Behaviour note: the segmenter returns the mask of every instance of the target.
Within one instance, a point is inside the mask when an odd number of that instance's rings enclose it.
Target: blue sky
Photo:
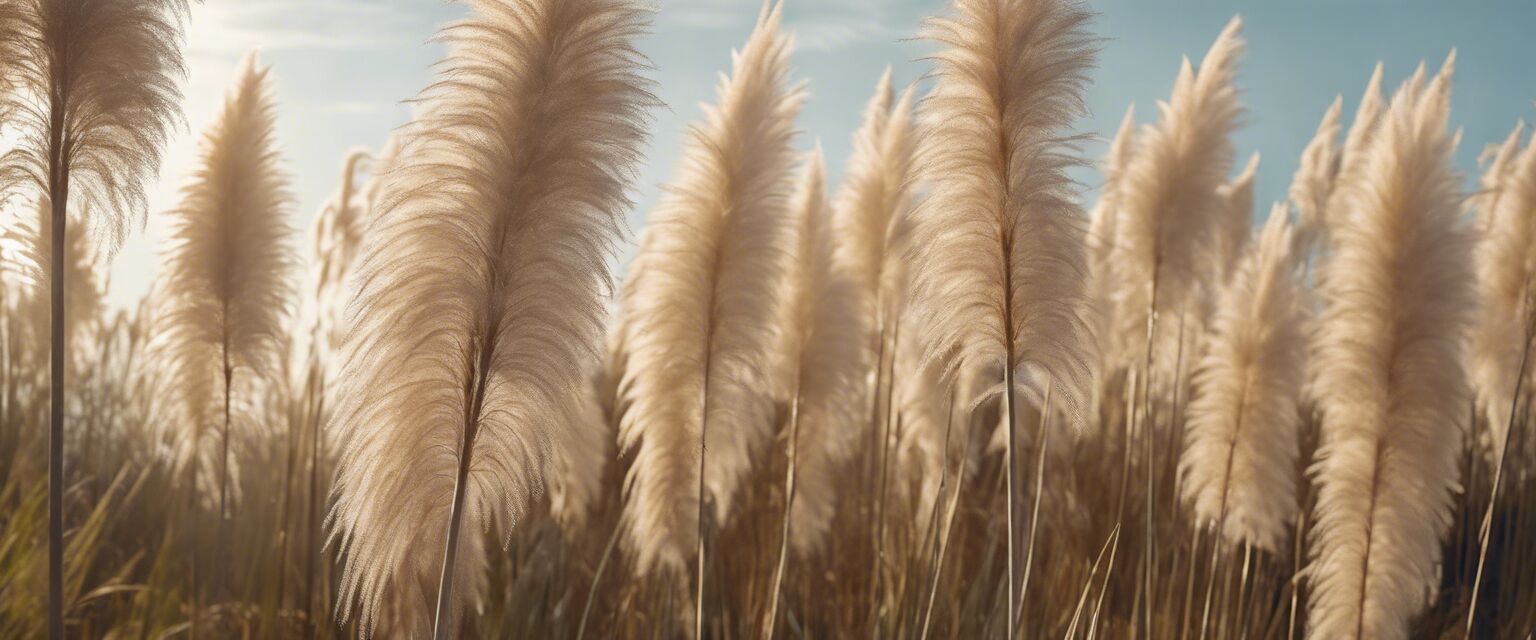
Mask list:
[[[1257,187],[1258,210],[1284,194],[1301,150],[1332,97],[1343,94],[1349,115],[1376,60],[1384,62],[1389,87],[1407,76],[1421,59],[1437,66],[1453,46],[1459,50],[1451,123],[1466,130],[1457,165],[1470,174],[1483,145],[1502,138],[1518,119],[1536,119],[1536,42],[1528,28],[1536,22],[1536,2],[1513,0],[1452,3],[1433,0],[1098,0],[1089,3],[1100,15],[1093,28],[1105,40],[1087,101],[1092,113],[1079,127],[1107,139],[1128,105],[1135,102],[1139,120],[1146,121],[1169,90],[1181,56],[1197,59],[1233,14],[1243,15],[1249,48],[1239,79],[1249,111],[1235,140],[1241,159],[1258,150],[1263,156]],[[341,159],[350,147],[376,148],[409,114],[403,102],[428,83],[442,47],[428,42],[438,27],[464,14],[462,6],[426,0],[210,0],[194,6],[188,37],[187,130],[171,143],[160,181],[153,190],[146,233],[129,238],[114,264],[112,301],[129,305],[147,290],[157,264],[157,244],[166,232],[162,212],[176,204],[176,191],[195,160],[197,134],[211,120],[241,55],[254,47],[273,68],[279,103],[279,136],[298,201],[295,224],[303,230],[337,184]],[[800,121],[803,147],[822,141],[835,179],[848,154],[861,107],[882,69],[891,64],[900,83],[917,80],[929,67],[920,60],[932,49],[913,39],[923,17],[944,10],[944,0],[786,0],[786,21],[800,41],[794,64],[811,91]],[[730,53],[749,33],[761,0],[659,0],[653,32],[640,46],[657,67],[653,73],[666,108],[656,111],[651,145],[628,220],[637,232],[662,185],[677,166],[684,129],[699,115],[698,103],[711,100],[719,73],[728,67]],[[1092,196],[1098,177],[1087,171],[1079,176]],[[1087,151],[1096,157],[1103,145],[1094,143]]]

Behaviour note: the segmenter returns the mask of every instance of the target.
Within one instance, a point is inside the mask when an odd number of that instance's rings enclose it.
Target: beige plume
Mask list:
[[[218,475],[221,511],[229,483],[238,486],[229,469],[229,441],[238,424],[255,416],[231,415],[231,411],[255,399],[237,393],[259,393],[248,376],[267,383],[280,383],[293,276],[292,230],[288,223],[292,201],[276,148],[275,111],[267,69],[259,65],[254,55],[247,56],[216,120],[203,136],[200,161],[176,208],[169,212],[171,232],[155,291],[160,307],[156,315],[156,341],[163,356],[162,365],[180,397],[180,407],[164,421],[191,430],[179,437],[178,466],[190,464],[194,457],[215,461],[210,472]]]
[[[625,518],[640,573],[660,567],[680,573],[698,545],[701,479],[719,523],[729,518],[739,485],[771,441],[779,371],[772,354],[780,343],[776,321],[792,228],[785,223],[794,158],[791,145],[802,92],[788,83],[791,38],[780,32],[781,7],[766,8],[745,47],[732,58],[732,72],[718,90],[718,103],[705,109],[705,121],[690,130],[681,170],[650,217],[624,293],[624,354],[619,441],[621,449],[634,457],[626,479]]]
[[[1491,208],[1486,217],[1488,226],[1482,233],[1476,257],[1481,306],[1477,315],[1479,322],[1472,334],[1471,361],[1479,402],[1487,418],[1491,459],[1496,460],[1501,456],[1510,420],[1511,407],[1518,385],[1525,383],[1518,379],[1532,317],[1536,291],[1536,144],[1528,144],[1514,155],[1501,150],[1487,171],[1503,174],[1496,178],[1485,177],[1484,185],[1492,190],[1482,196],[1482,204]]]
[[[1113,262],[1117,271],[1116,324],[1125,365],[1142,358],[1146,351],[1148,316],[1155,308],[1170,327],[1198,309],[1201,277],[1214,254],[1219,256],[1223,223],[1230,207],[1219,191],[1232,167],[1234,153],[1230,137],[1241,113],[1235,81],[1238,59],[1244,50],[1240,18],[1233,18],[1209,49],[1197,72],[1186,59],[1181,68],[1169,103],[1159,105],[1159,121],[1143,129],[1121,188],[1121,211],[1116,229]],[[1160,333],[1157,362],[1172,368],[1179,330],[1169,329]]]
[[[1297,509],[1298,403],[1303,378],[1306,344],[1301,325],[1303,311],[1296,278],[1288,211],[1284,205],[1275,205],[1256,242],[1245,253],[1233,277],[1219,294],[1203,357],[1194,378],[1194,399],[1189,406],[1184,448],[1180,462],[1183,500],[1193,508],[1197,522],[1214,528],[1234,545],[1248,543],[1267,551],[1279,551]]]
[[[486,580],[488,532],[510,533],[519,516],[543,489],[556,447],[572,424],[601,344],[604,298],[611,288],[608,261],[621,234],[627,188],[645,136],[645,109],[653,103],[634,42],[644,33],[649,12],[631,0],[470,0],[468,17],[441,32],[449,50],[436,80],[419,98],[426,106],[381,169],[381,192],[365,228],[357,264],[332,429],[340,448],[330,535],[343,559],[338,608],[343,621],[355,610],[365,633],[384,620],[390,634],[451,637],[459,612],[480,599]]]
[[[1426,88],[1419,73],[1394,95],[1376,134],[1360,156],[1359,183],[1346,188],[1344,223],[1333,230],[1334,249],[1324,277],[1326,305],[1317,339],[1318,393],[1323,412],[1321,443],[1312,471],[1318,485],[1309,574],[1308,635],[1315,638],[1407,638],[1409,622],[1423,610],[1437,585],[1442,538],[1451,523],[1452,492],[1457,489],[1458,453],[1468,390],[1461,358],[1474,283],[1470,256],[1471,236],[1459,227],[1459,178],[1450,166],[1454,147],[1446,129],[1452,57]]]

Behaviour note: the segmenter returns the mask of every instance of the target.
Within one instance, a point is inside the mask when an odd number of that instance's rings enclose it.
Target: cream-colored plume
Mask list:
[[[645,137],[645,109],[654,103],[634,42],[645,32],[648,10],[632,0],[470,0],[468,17],[441,32],[448,49],[436,80],[419,98],[426,105],[382,170],[379,198],[366,223],[354,283],[332,430],[340,445],[334,505],[328,520],[331,540],[343,558],[338,605],[343,621],[356,613],[366,634],[380,620],[391,635],[427,636],[433,610],[437,637],[451,637],[457,615],[481,598],[486,582],[488,533],[510,534],[522,512],[543,490],[558,447],[571,430],[601,346],[605,296],[612,290],[608,262],[622,233],[628,186]]]
[[[1468,397],[1462,354],[1474,289],[1470,235],[1460,226],[1460,179],[1451,166],[1454,149],[1447,125],[1452,57],[1426,88],[1419,73],[1395,94],[1376,132],[1359,157],[1358,184],[1345,187],[1341,225],[1333,228],[1333,253],[1325,268],[1325,305],[1314,352],[1318,362],[1317,394],[1323,415],[1320,447],[1312,470],[1317,488],[1309,571],[1308,635],[1314,638],[1407,638],[1411,621],[1422,612],[1438,586],[1442,539],[1452,520],[1452,492],[1457,490],[1458,455]]]
[[[1192,507],[1197,523],[1217,529],[1233,546],[1248,543],[1266,551],[1279,552],[1297,510],[1298,402],[1303,380],[1306,344],[1301,325],[1303,312],[1296,277],[1288,209],[1276,204],[1257,240],[1245,253],[1232,279],[1219,295],[1202,359],[1194,378],[1194,399],[1189,406],[1184,448],[1180,461],[1183,501]]]
[[[1048,383],[1054,388],[1054,403],[1074,426],[1085,415],[1097,360],[1088,322],[1086,224],[1066,169],[1079,163],[1066,130],[1083,111],[1081,92],[1095,55],[1086,26],[1092,15],[1078,3],[1067,0],[955,0],[951,16],[930,21],[925,36],[947,47],[936,55],[938,67],[934,90],[924,103],[925,132],[918,159],[920,175],[930,190],[913,212],[911,251],[912,303],[919,316],[920,336],[931,357],[955,354],[945,368],[996,372],[989,395],[1009,389],[1039,407]]]
[[[722,80],[716,105],[705,107],[705,121],[691,129],[679,173],[648,220],[624,299],[624,362],[619,440],[621,450],[634,457],[626,478],[625,521],[641,573],[660,567],[680,573],[697,545],[701,471],[716,520],[723,524],[730,515],[739,485],[762,456],[773,432],[776,394],[782,391],[775,352],[781,344],[777,322],[792,228],[786,221],[795,155],[791,145],[802,92],[788,83],[791,38],[780,32],[782,7],[766,8],[744,48],[733,56],[731,76]]]
[[[1122,364],[1138,364],[1146,352],[1148,316],[1155,308],[1165,323],[1159,333],[1156,363],[1173,368],[1181,318],[1199,319],[1202,277],[1221,251],[1221,239],[1230,207],[1219,191],[1231,170],[1234,154],[1230,137],[1241,113],[1235,81],[1238,59],[1244,50],[1240,18],[1234,18],[1211,46],[1197,72],[1186,59],[1181,68],[1169,103],[1159,105],[1159,121],[1143,129],[1124,179],[1112,258],[1116,275],[1116,323]]]

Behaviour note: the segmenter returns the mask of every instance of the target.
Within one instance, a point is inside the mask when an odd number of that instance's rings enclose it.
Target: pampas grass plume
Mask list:
[[[1320,447],[1312,470],[1317,486],[1309,575],[1308,635],[1315,638],[1407,638],[1410,621],[1423,610],[1437,585],[1442,538],[1452,521],[1452,492],[1457,489],[1458,449],[1467,397],[1462,351],[1474,286],[1469,235],[1459,226],[1459,178],[1450,166],[1454,147],[1447,129],[1451,56],[1442,72],[1426,86],[1418,73],[1396,93],[1359,160],[1359,183],[1346,190],[1347,215],[1333,233],[1335,246],[1324,277],[1326,306],[1318,334],[1318,394],[1323,416]]]
[[[268,380],[279,373],[292,290],[292,230],[288,222],[291,199],[276,149],[275,114],[267,68],[260,67],[254,55],[247,56],[216,120],[204,134],[200,163],[182,194],[181,204],[169,213],[172,229],[156,289],[161,308],[156,316],[157,342],[163,350],[163,364],[181,399],[180,411],[167,424],[181,424],[194,432],[177,439],[183,445],[178,462],[186,465],[193,456],[212,457],[199,449],[213,443],[201,437],[208,423],[222,424],[225,418],[213,399],[238,392],[239,380],[251,375]],[[222,431],[220,441],[232,435]]]
[[[510,535],[520,515],[543,490],[556,443],[566,437],[601,346],[604,297],[611,288],[608,261],[621,234],[627,189],[644,135],[645,108],[653,103],[634,42],[644,31],[647,12],[630,0],[470,0],[468,17],[441,32],[449,50],[437,79],[421,96],[424,107],[384,169],[377,208],[370,215],[356,269],[334,419],[330,422],[341,448],[329,528],[343,560],[338,609],[344,621],[355,611],[363,629],[448,638],[459,611],[480,600],[486,581],[488,532]]]
[[[1298,403],[1303,379],[1306,345],[1301,326],[1301,308],[1287,208],[1275,205],[1255,244],[1246,251],[1233,277],[1218,295],[1203,358],[1194,377],[1195,397],[1188,409],[1186,442],[1180,462],[1183,500],[1193,508],[1196,521],[1219,531],[1233,545],[1247,543],[1267,551],[1278,552],[1297,509]]]
[[[723,522],[730,516],[738,488],[769,443],[775,416],[775,400],[782,387],[773,352],[780,343],[777,324],[783,269],[792,235],[785,219],[795,158],[791,144],[802,92],[787,81],[792,39],[780,32],[781,7],[766,7],[744,49],[733,55],[731,76],[722,79],[716,104],[705,108],[705,120],[690,130],[681,169],[650,217],[626,288],[621,390],[619,448],[634,457],[626,478],[625,519],[638,570],[644,574],[658,567],[680,574],[698,541],[701,455],[705,456],[703,482],[716,520]]]

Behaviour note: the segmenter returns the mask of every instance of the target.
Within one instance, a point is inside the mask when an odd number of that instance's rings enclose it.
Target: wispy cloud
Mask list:
[[[888,23],[887,3],[880,0],[842,0],[837,2],[793,3],[785,7],[785,29],[795,32],[798,48],[811,51],[832,51],[870,41],[895,39],[911,35],[904,30],[891,27]],[[756,17],[762,0],[670,0],[662,4],[660,20],[675,27],[709,30],[737,29],[749,26]]]
[[[321,113],[344,115],[367,115],[390,114],[404,111],[407,107],[394,103],[390,103],[355,101],[340,101],[316,105],[315,110]]]
[[[462,11],[458,8],[434,3],[403,0],[264,0],[260,2],[210,2],[198,12],[190,30],[189,49],[193,56],[231,56],[258,47],[266,51],[289,50],[336,51],[420,45],[422,25],[447,21]]]

